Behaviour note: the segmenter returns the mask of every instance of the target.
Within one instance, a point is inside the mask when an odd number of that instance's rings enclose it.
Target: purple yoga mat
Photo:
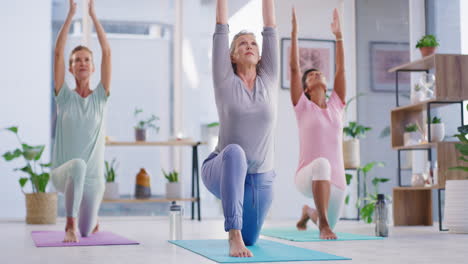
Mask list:
[[[35,243],[36,247],[59,247],[82,246],[92,246],[115,245],[138,245],[138,242],[123,237],[110,232],[99,232],[88,237],[80,237],[79,242],[75,243],[66,243],[62,242],[65,235],[65,231],[31,231],[32,238]]]

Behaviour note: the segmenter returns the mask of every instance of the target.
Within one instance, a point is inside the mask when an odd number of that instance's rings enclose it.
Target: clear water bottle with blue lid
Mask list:
[[[182,224],[183,208],[181,205],[177,205],[175,201],[173,201],[170,207],[169,213],[170,229],[170,240],[181,240],[182,238]]]

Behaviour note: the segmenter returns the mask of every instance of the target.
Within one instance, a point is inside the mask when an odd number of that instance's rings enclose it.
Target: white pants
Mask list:
[[[90,236],[89,235],[96,225],[99,208],[103,197],[105,186],[104,181],[104,177],[91,177],[87,175],[87,165],[82,159],[73,159],[52,170],[51,173],[51,179],[57,191],[64,193],[65,199],[65,207],[67,217],[75,217],[79,216],[78,225],[82,237]]]
[[[331,181],[331,167],[329,161],[326,159],[321,157],[316,159],[307,165],[297,172],[295,181],[297,189],[303,194],[307,197],[313,198],[312,187],[312,182],[315,181],[322,180]],[[340,189],[330,182],[330,197],[329,204],[327,212],[327,217],[330,228],[333,230],[340,217],[345,198],[345,190]]]

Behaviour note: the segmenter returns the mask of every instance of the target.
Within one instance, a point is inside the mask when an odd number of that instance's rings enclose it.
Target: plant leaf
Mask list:
[[[9,127],[5,129],[8,130],[16,134],[18,133],[18,127],[16,126],[11,126],[13,127]]]
[[[20,177],[19,181],[21,188],[23,188],[29,179],[25,177],[21,178]]]
[[[455,144],[456,149],[463,155],[466,156],[468,156],[468,144]]]
[[[467,172],[468,172],[468,167],[460,166],[456,166],[458,167],[452,167],[448,169],[451,170],[461,170]]]
[[[10,161],[19,157],[24,153],[19,149],[17,149],[13,152],[6,152],[3,156],[6,161]]]
[[[346,178],[346,182],[348,186],[349,185],[353,177],[353,175],[351,174],[347,174],[349,173],[345,174]]]
[[[348,205],[349,203],[350,195],[348,194],[345,199],[345,204]]]

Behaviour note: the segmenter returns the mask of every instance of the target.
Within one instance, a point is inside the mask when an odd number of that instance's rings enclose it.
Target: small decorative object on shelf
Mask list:
[[[424,174],[422,173],[413,173],[412,176],[411,181],[411,185],[414,187],[421,187],[425,186],[425,181]]]
[[[138,118],[139,114],[143,112],[143,110],[141,109],[136,108],[134,114],[135,118],[137,118],[137,125],[133,128],[135,128],[135,137],[136,141],[146,141],[147,133],[147,129],[149,128],[153,128],[156,132],[157,134],[159,131],[159,127],[155,125],[155,122],[160,119],[159,118],[153,114],[147,119],[146,120],[142,120]]]
[[[422,134],[419,130],[418,125],[415,123],[411,123],[405,126],[404,141],[404,146],[409,146],[417,144],[420,144],[422,141]]]
[[[444,123],[441,122],[441,118],[434,116],[432,120],[430,122],[430,128],[431,132],[430,137],[431,135],[430,141],[433,142],[440,142],[444,140],[445,134],[445,127]]]
[[[107,200],[118,199],[120,198],[119,191],[119,186],[117,182],[115,182],[116,169],[117,169],[116,159],[114,158],[111,162],[105,161],[105,175],[106,183],[104,195],[104,199]]]
[[[426,99],[426,94],[424,93],[423,86],[419,84],[415,84],[411,91],[410,98],[411,103],[414,104],[422,102]]]
[[[425,57],[429,56],[435,53],[436,49],[439,45],[439,44],[435,36],[433,35],[425,35],[417,42],[416,47],[417,48],[419,48],[422,56]]]
[[[166,198],[182,198],[182,185],[180,181],[179,183],[179,176],[178,172],[175,170],[171,171],[173,172],[166,173],[163,169],[162,171],[164,176],[168,181],[166,184]]]
[[[421,85],[423,89],[422,90],[424,98],[424,100],[426,100],[434,98],[434,90],[435,80],[435,75],[431,73],[427,73],[426,72],[422,73],[419,80],[419,84]]]
[[[142,199],[151,197],[150,176],[143,167],[142,167],[136,177],[135,194],[135,198]]]

